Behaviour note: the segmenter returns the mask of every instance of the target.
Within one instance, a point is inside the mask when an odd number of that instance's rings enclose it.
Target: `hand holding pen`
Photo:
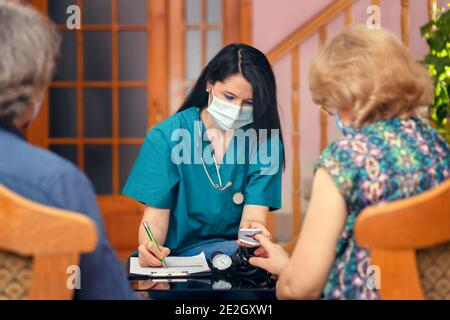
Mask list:
[[[167,265],[164,258],[170,254],[170,249],[163,247],[158,245],[150,229],[149,225],[145,222],[143,222],[143,226],[148,236],[150,241],[145,242],[139,246],[139,262],[142,267],[158,267],[162,266],[167,267]]]

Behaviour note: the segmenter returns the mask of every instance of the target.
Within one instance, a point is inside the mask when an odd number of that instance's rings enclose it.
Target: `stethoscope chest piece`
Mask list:
[[[233,202],[237,205],[241,205],[244,201],[244,196],[242,192],[236,192],[233,196],[232,198]]]

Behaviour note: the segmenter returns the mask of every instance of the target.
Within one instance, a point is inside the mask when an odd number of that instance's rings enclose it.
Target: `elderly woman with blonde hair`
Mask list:
[[[370,30],[362,26],[355,26],[341,33],[322,49],[313,62],[310,73],[310,87],[314,102],[330,115],[334,116],[344,136],[327,147],[317,162],[311,199],[299,240],[291,257],[279,246],[262,237],[255,237],[263,244],[256,252],[257,257],[251,259],[251,263],[278,275],[277,298],[288,299],[322,298],[329,299],[379,299],[379,293],[376,287],[369,283],[371,259],[367,249],[357,245],[354,234],[354,222],[364,208],[416,195],[436,186],[450,176],[450,147],[438,133],[422,117],[424,108],[430,104],[433,98],[433,85],[427,70],[415,61],[408,49],[392,33],[385,30]]]

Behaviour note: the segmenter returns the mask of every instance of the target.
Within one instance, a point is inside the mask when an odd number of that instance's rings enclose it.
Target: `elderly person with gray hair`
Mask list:
[[[104,225],[96,203],[96,198],[90,181],[74,165],[50,152],[33,146],[24,140],[21,131],[28,126],[38,112],[47,87],[51,79],[55,63],[55,58],[59,51],[60,37],[54,25],[46,18],[31,8],[0,0],[0,183],[29,199],[50,206],[75,211],[85,214],[94,220],[98,226],[99,242],[94,252],[82,255],[80,260],[81,278],[81,288],[75,291],[75,299],[128,299],[135,298],[129,285],[124,271],[121,267],[106,237]]]

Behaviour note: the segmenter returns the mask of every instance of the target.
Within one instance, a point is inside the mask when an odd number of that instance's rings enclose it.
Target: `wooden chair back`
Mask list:
[[[81,214],[64,210],[49,207],[30,201],[15,193],[0,184],[0,299],[71,299],[73,295],[73,281],[79,261],[80,254],[94,250],[97,242],[97,232],[95,224],[90,218]]]
[[[362,246],[369,247],[373,265],[379,266],[380,274],[380,293],[382,299],[450,299],[450,178],[433,189],[416,196],[375,207],[371,207],[364,210],[357,219],[355,226],[355,233],[358,244]]]

